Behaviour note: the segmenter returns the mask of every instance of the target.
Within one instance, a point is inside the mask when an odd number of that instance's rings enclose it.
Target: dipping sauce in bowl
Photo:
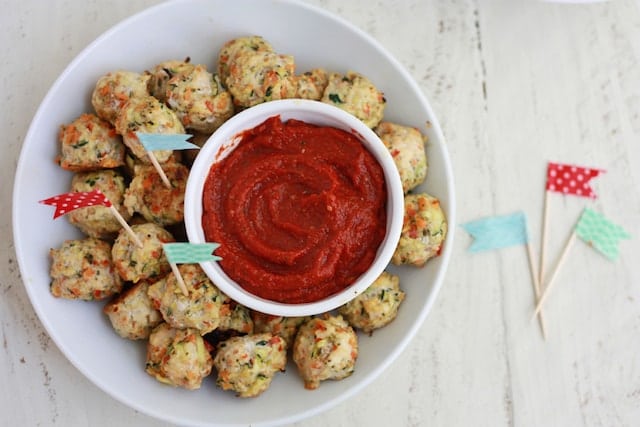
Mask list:
[[[265,299],[283,303],[307,303],[317,301],[339,292],[350,285],[370,267],[386,234],[387,222],[386,208],[387,196],[384,171],[376,159],[354,134],[334,127],[317,125],[294,119],[283,122],[280,116],[273,116],[257,126],[243,132],[235,149],[224,158],[212,165],[204,185],[202,223],[206,240],[222,244],[215,254],[223,257],[219,263],[227,275],[247,291]]]

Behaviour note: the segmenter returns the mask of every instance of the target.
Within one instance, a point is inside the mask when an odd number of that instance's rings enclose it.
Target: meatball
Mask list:
[[[301,326],[296,336],[293,347],[293,359],[304,382],[305,389],[314,389],[320,386],[320,381],[329,379],[338,380],[348,377],[353,373],[358,353],[358,347],[357,336],[354,331],[340,315],[336,316],[325,315],[325,318],[313,318]]]
[[[135,165],[134,170],[134,177],[124,195],[124,204],[130,214],[139,213],[148,221],[163,226],[174,225],[184,220],[184,198],[189,169],[185,166],[176,162],[169,162],[162,165],[163,170],[171,185],[170,189],[165,186],[158,172],[152,165]]]
[[[225,84],[226,80],[229,76],[230,72],[230,65],[235,61],[238,56],[245,54],[248,52],[273,52],[272,46],[263,38],[259,36],[249,36],[245,37],[241,37],[227,41],[222,48],[218,56],[218,75],[222,83]]]
[[[78,173],[73,176],[71,183],[71,192],[78,192],[92,191],[97,189],[101,191],[126,221],[131,217],[123,205],[123,200],[125,189],[125,181],[123,176],[114,170],[102,170],[100,171]],[[67,217],[69,222],[91,237],[113,239],[121,228],[120,224],[109,207],[99,205],[79,208],[68,213]]]
[[[268,101],[281,99],[294,98],[297,90],[297,85],[294,60],[292,56],[266,51],[247,51],[236,56],[233,62],[229,63],[229,75],[226,79],[225,83],[233,98],[234,104],[240,107],[250,107]]]
[[[298,317],[288,317],[278,316],[261,313],[256,311],[252,311],[251,314],[254,326],[254,333],[263,333],[267,332],[281,337],[290,345],[292,344],[298,330],[299,326],[309,320],[310,316]]]
[[[101,300],[109,297],[121,291],[122,287],[122,281],[116,273],[112,262],[111,245],[104,241],[92,238],[77,240],[67,240],[57,249],[50,249],[50,256],[52,260],[50,270],[50,275],[52,279],[50,290],[53,296],[66,299]]]
[[[213,363],[218,372],[217,383],[223,390],[234,390],[239,397],[253,397],[257,396],[266,390],[277,372],[285,370],[286,362],[286,342],[280,337],[266,333],[262,334],[248,335],[240,337],[233,337],[220,343]]]
[[[61,126],[59,137],[61,145],[61,153],[57,160],[59,164],[63,169],[76,172],[119,167],[124,165],[124,161],[126,149],[121,138],[111,124],[93,114],[82,114],[81,116],[69,124]]]
[[[106,74],[99,79],[96,85],[92,95],[91,101],[97,115],[115,125],[116,119],[124,105],[130,98],[143,97],[148,95],[147,85],[150,78],[149,74],[140,74],[135,72],[125,71],[114,71]]]
[[[254,326],[249,309],[231,299],[224,294],[222,294],[223,298],[222,306],[220,310],[221,319],[218,328],[219,332],[226,331],[232,331],[238,334],[251,334],[254,330]]]
[[[213,366],[213,360],[209,352],[208,345],[195,329],[174,329],[166,323],[161,323],[151,332],[147,347],[146,372],[161,382],[170,385],[192,390],[200,388],[203,379],[210,374]]]
[[[144,133],[167,134],[184,134],[185,130],[177,115],[167,106],[151,96],[147,95],[130,99],[122,108],[122,112],[118,115],[115,125],[117,132],[122,135],[125,144],[138,159],[146,163],[150,163],[144,147],[137,137],[136,132]],[[173,153],[171,150],[158,150],[152,151],[159,163],[163,163],[169,160]]]
[[[175,241],[172,235],[159,225],[152,223],[144,223],[130,226],[132,230],[142,243],[143,247],[139,247],[129,234],[123,229],[119,232],[112,249],[112,255],[114,264],[118,273],[122,279],[136,283],[141,280],[161,278],[169,272],[171,268],[164,254],[162,244]]]
[[[162,322],[162,316],[153,306],[150,299],[147,294],[149,283],[145,281],[140,281],[118,295],[104,306],[103,311],[107,316],[114,329],[121,337],[133,340],[139,340],[148,338],[153,328]]]
[[[441,248],[447,232],[447,224],[445,216],[438,199],[425,193],[411,194],[405,196],[405,210],[403,227],[398,245],[392,257],[392,263],[397,265],[406,264],[421,267],[431,258],[440,254]]]
[[[321,68],[317,68],[297,76],[297,83],[296,98],[315,100],[320,101],[328,82],[328,77],[329,75],[327,71]]]
[[[425,180],[427,172],[427,159],[425,149],[426,136],[420,133],[418,129],[387,122],[381,122],[375,129],[376,134],[380,137],[384,144],[389,150],[393,158],[399,172],[404,192],[406,193],[420,184]]]
[[[175,111],[185,128],[199,132],[211,133],[234,114],[233,102],[230,93],[223,88],[218,78],[207,71],[203,65],[197,65],[193,67],[186,68],[172,77],[167,84],[166,101],[170,108]]]
[[[163,62],[155,66],[149,71],[150,77],[148,84],[148,90],[150,94],[162,102],[165,102],[167,98],[166,93],[168,86],[167,84],[172,77],[181,72],[192,69],[194,65],[190,63],[190,58],[186,58],[184,61],[176,60],[171,60]]]
[[[355,298],[339,308],[338,311],[353,327],[361,329],[364,333],[370,333],[374,330],[385,326],[391,322],[396,317],[400,304],[404,300],[405,294],[399,287],[399,276],[391,274],[387,272],[383,272],[366,290]]]
[[[223,298],[221,293],[204,272],[198,264],[183,264],[178,267],[180,273],[189,292],[188,296],[183,295],[179,287],[175,276],[172,272],[150,286],[148,290],[148,295],[152,302],[154,307],[160,311],[165,321],[174,328],[189,328],[196,329],[203,335],[217,328],[220,322],[220,312]]]
[[[349,71],[345,76],[335,72],[330,74],[328,83],[323,94],[321,101],[338,107],[353,115],[362,121],[370,128],[374,128],[379,124],[383,117],[383,113],[386,102],[382,92],[377,89],[369,79],[353,71]]]

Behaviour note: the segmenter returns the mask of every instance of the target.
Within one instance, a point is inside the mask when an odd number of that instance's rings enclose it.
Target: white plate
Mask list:
[[[438,123],[420,89],[400,64],[369,36],[345,21],[316,8],[289,1],[241,0],[185,0],[164,3],[129,18],[105,33],[83,51],[66,69],[51,88],[36,114],[24,142],[15,178],[13,216],[15,246],[24,283],[34,308],[47,331],[64,354],[85,376],[114,398],[146,414],[178,424],[201,425],[270,425],[294,422],[325,410],[361,390],[395,359],[422,324],[440,288],[452,248],[455,219],[455,205],[452,170]],[[49,249],[59,246],[63,240],[81,236],[65,219],[52,220],[52,207],[39,204],[40,200],[69,190],[71,174],[58,168],[54,161],[58,151],[57,134],[61,124],[70,122],[82,113],[91,111],[90,95],[97,79],[108,71],[123,69],[141,72],[164,60],[191,57],[193,63],[203,63],[213,69],[218,51],[224,42],[234,37],[254,34],[264,36],[277,51],[294,55],[299,72],[318,67],[343,72],[354,70],[366,75],[383,91],[388,102],[385,114],[387,120],[418,127],[428,135],[429,174],[421,189],[440,198],[451,226],[442,254],[422,269],[396,268],[407,296],[396,321],[370,336],[360,335],[360,353],[354,374],[345,380],[323,382],[318,390],[306,391],[292,364],[285,373],[278,375],[267,392],[255,399],[240,399],[216,388],[214,378],[208,378],[202,388],[194,392],[162,385],[144,372],[145,345],[118,338],[101,310],[103,304],[54,299],[49,292]]]

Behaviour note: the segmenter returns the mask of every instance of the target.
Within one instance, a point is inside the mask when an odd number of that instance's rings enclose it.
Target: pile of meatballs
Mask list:
[[[398,276],[385,271],[366,291],[334,312],[312,317],[278,317],[249,310],[223,294],[197,264],[178,266],[189,292],[183,295],[162,249],[165,242],[186,241],[183,222],[184,193],[191,163],[198,151],[153,151],[171,185],[165,186],[135,133],[192,134],[192,142],[200,145],[226,120],[239,111],[264,102],[288,98],[311,99],[332,104],[356,116],[374,130],[389,149],[397,165],[405,193],[405,213],[403,231],[391,263],[420,267],[440,252],[448,227],[437,197],[414,191],[427,177],[426,137],[413,127],[382,121],[386,99],[370,80],[357,72],[337,73],[318,68],[297,75],[293,56],[278,53],[263,37],[251,36],[227,41],[218,54],[215,73],[187,59],[166,61],[144,72],[113,71],[98,79],[90,101],[95,109],[62,126],[59,134],[60,152],[56,161],[62,168],[73,173],[70,192],[101,190],[125,219],[142,244],[140,248],[105,206],[83,207],[67,214],[68,221],[82,231],[84,238],[64,241],[59,248],[51,249],[51,294],[62,299],[106,300],[103,310],[117,334],[128,340],[147,340],[146,372],[162,383],[195,390],[214,369],[217,373],[216,385],[241,397],[254,397],[266,390],[277,373],[284,370],[290,353],[306,389],[316,389],[324,379],[338,380],[352,375],[358,354],[358,329],[367,335],[393,321],[405,296]]]

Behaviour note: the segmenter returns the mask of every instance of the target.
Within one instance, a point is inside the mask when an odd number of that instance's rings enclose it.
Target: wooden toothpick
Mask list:
[[[164,171],[152,151],[147,151],[147,155],[156,170],[160,176],[163,182],[167,188],[171,188],[171,184],[166,175]]]

